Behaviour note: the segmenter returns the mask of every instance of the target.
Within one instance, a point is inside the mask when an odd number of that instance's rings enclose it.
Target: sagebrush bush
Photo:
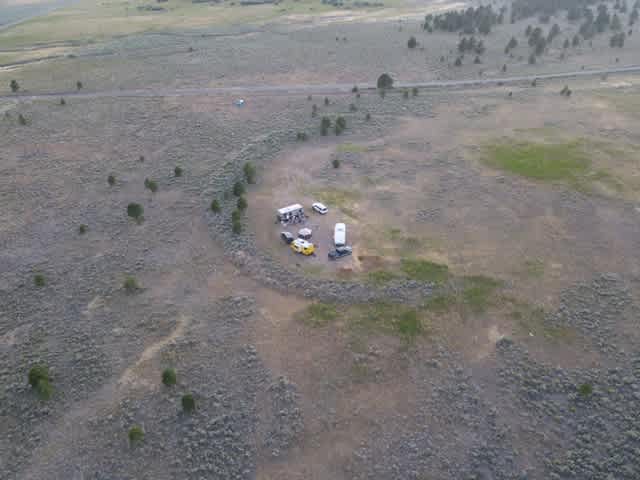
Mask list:
[[[32,388],[35,389],[38,395],[42,400],[46,400],[50,398],[53,392],[53,388],[51,385],[48,368],[43,365],[35,365],[30,370],[28,374],[28,381]]]
[[[591,384],[589,383],[583,383],[585,384],[581,384],[578,388],[578,393],[583,397],[589,397],[593,392],[593,388]]]
[[[237,205],[238,210],[243,211],[248,207],[248,204],[246,198],[243,196],[242,196],[238,198]]]
[[[166,386],[172,386],[176,384],[177,380],[176,372],[175,370],[171,368],[166,368],[162,373],[162,383]]]
[[[78,229],[79,234],[81,234],[81,235],[86,233],[88,229],[88,226],[85,224],[81,224]]]
[[[221,209],[219,202],[217,199],[213,199],[211,203],[210,208],[214,213],[219,213]]]
[[[183,174],[183,170],[180,166],[176,166],[174,169],[174,175],[177,177],[181,177]]]
[[[109,185],[112,186],[115,184],[116,180],[114,175],[109,175],[107,180]]]
[[[336,169],[340,167],[340,160],[338,158],[334,158],[332,161],[332,167]]]
[[[233,220],[232,225],[232,230],[234,234],[240,234],[242,231],[242,225],[240,221],[241,220]]]

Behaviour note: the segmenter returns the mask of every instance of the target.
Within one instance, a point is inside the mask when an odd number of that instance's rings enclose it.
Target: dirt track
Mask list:
[[[345,94],[350,92],[355,84],[321,84],[315,85],[263,85],[232,87],[198,88],[166,89],[129,89],[94,92],[63,91],[47,93],[33,94],[1,95],[0,99],[32,100],[62,96],[87,99],[100,98],[135,97],[176,97],[214,95],[270,95]],[[589,70],[521,76],[492,78],[481,78],[470,80],[455,80],[420,82],[398,82],[395,88],[411,88],[442,89],[459,87],[492,86],[503,84],[531,83],[534,79],[540,80],[580,78],[594,76],[614,74],[635,74],[640,73],[640,64],[619,67],[593,70]],[[356,83],[360,90],[375,90],[376,86],[370,83]]]

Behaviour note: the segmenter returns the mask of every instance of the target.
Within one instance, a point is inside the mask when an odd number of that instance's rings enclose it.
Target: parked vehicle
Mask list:
[[[300,238],[306,240],[310,240],[312,236],[312,230],[308,228],[303,228],[299,230],[298,234],[298,238]]]
[[[312,204],[312,209],[316,212],[322,215],[326,214],[328,212],[328,208],[323,204],[319,202],[316,202]]]
[[[299,238],[294,240],[291,244],[292,250],[303,255],[308,256],[314,254],[315,250],[314,244]]]
[[[346,245],[346,225],[343,223],[336,223],[334,229],[334,245],[337,247],[342,247]]]
[[[285,224],[294,223],[298,223],[302,222],[305,218],[304,209],[300,204],[294,204],[279,209],[277,210],[276,221]]]
[[[352,254],[352,248],[349,246],[345,246],[341,247],[337,247],[336,249],[329,252],[328,255],[329,260],[336,260],[346,256],[348,256]]]
[[[284,231],[280,233],[280,235],[281,239],[287,244],[291,244],[294,240],[295,239],[293,235],[290,232]]]

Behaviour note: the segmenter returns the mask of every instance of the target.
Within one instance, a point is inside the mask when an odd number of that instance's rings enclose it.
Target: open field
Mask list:
[[[420,30],[423,12],[453,5],[391,2],[383,8],[341,9],[308,0],[253,7],[168,1],[155,4],[168,11],[137,11],[138,3],[84,3],[0,32],[0,103],[0,390],[0,479],[84,479],[473,480],[636,480],[640,466],[640,264],[639,76],[629,73],[578,78],[410,90],[401,88],[309,95],[304,86],[372,84],[386,70],[399,82],[516,76],[628,65],[637,62],[638,34],[627,37],[624,49],[611,49],[607,32],[562,53],[562,41],[580,28],[563,14],[552,18],[562,32],[532,66],[523,31],[533,18],[495,26],[478,65],[469,53],[456,68],[458,34]],[[280,240],[274,210],[297,201],[306,207],[318,255],[298,256]],[[334,223],[344,220],[353,256],[329,262]],[[164,96],[173,89],[249,86],[243,107],[235,107],[233,90]],[[330,208],[326,216],[311,213],[311,202],[320,200]],[[149,92],[149,96],[110,96],[122,88]],[[28,94],[77,91],[88,94],[29,98]],[[503,46],[517,33],[519,44],[512,58]],[[323,116],[332,122],[326,136],[320,133]],[[347,126],[338,136],[334,129],[340,116]],[[416,49],[406,47],[410,34],[418,37]],[[298,86],[289,93],[271,87]]]

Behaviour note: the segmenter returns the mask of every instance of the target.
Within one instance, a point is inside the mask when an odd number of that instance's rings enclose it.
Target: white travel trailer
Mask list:
[[[304,211],[303,207],[299,204],[294,204],[278,209],[276,217],[278,222],[283,223],[294,223],[301,222],[305,217]]]
[[[336,247],[342,247],[346,245],[346,225],[343,223],[336,223],[334,229],[334,243]]]

